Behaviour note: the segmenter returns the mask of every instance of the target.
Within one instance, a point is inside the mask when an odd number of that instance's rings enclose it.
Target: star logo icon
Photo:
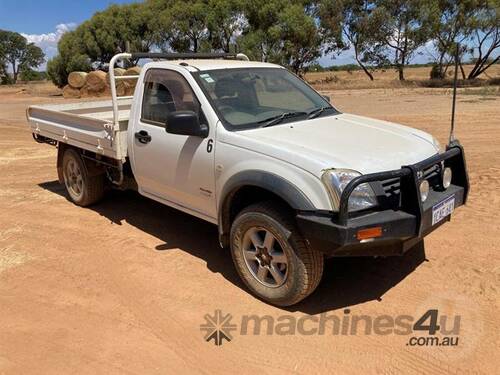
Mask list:
[[[231,323],[232,315],[228,313],[224,315],[220,309],[214,311],[214,315],[206,314],[204,315],[205,323],[200,325],[200,330],[205,333],[204,338],[206,342],[213,340],[215,345],[218,346],[222,345],[224,339],[229,343],[232,339],[231,331],[237,330],[236,324]]]

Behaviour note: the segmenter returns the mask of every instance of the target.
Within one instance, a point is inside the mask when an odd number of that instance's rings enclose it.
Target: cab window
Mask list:
[[[193,92],[190,86],[183,76],[177,72],[163,69],[149,69],[145,76],[144,83],[144,92],[142,106],[141,121],[164,127],[168,116],[171,112],[185,110],[190,110],[195,112],[200,116],[200,105]]]

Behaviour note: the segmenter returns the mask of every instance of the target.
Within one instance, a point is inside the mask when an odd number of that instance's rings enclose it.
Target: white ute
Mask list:
[[[453,210],[465,203],[469,187],[463,149],[456,140],[443,150],[431,135],[408,127],[340,112],[306,83],[282,67],[273,64],[249,61],[243,54],[168,54],[138,53],[116,55],[110,63],[112,100],[36,106],[28,108],[27,116],[35,141],[58,146],[57,168],[60,182],[65,184],[69,198],[78,205],[87,206],[99,201],[107,188],[136,189],[140,194],[218,225],[221,246],[230,247],[236,270],[251,292],[268,302],[282,307],[294,304],[311,294],[321,280],[325,256],[375,256],[400,255],[420,242],[424,236],[449,219]],[[142,69],[133,97],[116,97],[115,80],[135,77],[114,77],[112,69],[119,61],[149,59]]]

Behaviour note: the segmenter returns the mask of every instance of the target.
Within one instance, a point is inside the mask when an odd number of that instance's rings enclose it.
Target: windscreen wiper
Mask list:
[[[326,110],[333,108],[330,106],[324,106],[326,107],[322,107],[312,110],[308,115],[308,119],[312,119],[317,117]]]
[[[296,112],[285,112],[279,115],[273,116],[269,118],[259,121],[258,124],[262,123],[264,124],[260,127],[266,127],[278,124],[286,118],[294,117],[296,116],[303,115],[307,115],[307,112],[298,111]]]

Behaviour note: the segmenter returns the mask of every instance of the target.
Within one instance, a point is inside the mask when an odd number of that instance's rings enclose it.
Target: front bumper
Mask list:
[[[372,256],[401,255],[428,234],[444,223],[450,220],[451,215],[432,225],[433,206],[453,196],[455,200],[454,209],[466,203],[469,187],[463,147],[456,143],[447,148],[446,152],[434,156],[419,163],[403,167],[399,170],[363,175],[352,180],[343,191],[338,214],[315,212],[302,212],[297,215],[298,226],[311,246],[323,252],[328,256],[359,256],[368,255]],[[348,199],[354,189],[362,183],[370,183],[377,194],[379,205],[376,211],[360,213],[348,213]],[[426,201],[422,204],[418,187],[423,178],[432,181],[432,188]],[[440,188],[440,175],[445,167],[450,167],[453,173],[452,184],[446,189]],[[358,239],[358,231],[381,226],[381,235],[367,240]],[[384,182],[389,180],[396,184],[398,193],[396,197],[387,197],[387,190],[380,190]],[[432,175],[426,175],[426,171],[432,170]]]

